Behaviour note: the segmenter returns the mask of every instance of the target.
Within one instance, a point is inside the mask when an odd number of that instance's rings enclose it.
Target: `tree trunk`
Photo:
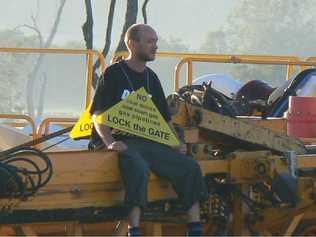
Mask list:
[[[86,21],[85,22],[82,26],[83,36],[84,36],[85,44],[87,49],[93,49],[93,15],[92,11],[91,0],[85,0],[86,17]]]
[[[40,88],[39,100],[40,102],[38,106],[37,112],[38,116],[41,116],[43,113],[44,109],[45,97],[45,93],[47,85],[48,78],[47,77],[46,73],[43,73],[42,80],[42,82]]]
[[[34,117],[36,114],[35,115],[34,96],[34,87],[38,74],[41,65],[42,65],[45,54],[40,54],[34,67],[32,71],[28,76],[29,77],[27,83],[27,110],[30,116]],[[44,45],[44,48],[48,48],[51,44],[57,31],[58,26],[60,21],[60,19],[66,0],[60,0],[60,4],[54,24],[49,36],[47,40]]]
[[[120,40],[115,52],[126,51],[127,49],[125,44],[124,41],[125,34],[127,30],[131,25],[136,23],[138,10],[138,0],[127,0],[127,7],[125,17],[125,23],[123,27],[122,34],[121,32]]]
[[[105,43],[104,49],[103,49],[102,53],[104,57],[105,59],[109,51],[111,44],[111,38],[113,22],[114,15],[115,9],[116,0],[111,0],[108,17],[106,34]],[[97,82],[98,78],[99,78],[95,71],[99,68],[100,64],[100,60],[98,59],[95,63],[93,67],[94,76],[93,77],[93,86],[95,89]]]
[[[109,12],[108,19],[106,34],[105,44],[104,48],[102,52],[103,56],[106,57],[109,51],[111,44],[111,37],[113,22],[114,12],[115,8],[116,0],[111,0]]]
[[[146,8],[149,1],[150,0],[145,0],[142,7],[142,11],[144,22],[144,24],[147,24],[147,15]]]

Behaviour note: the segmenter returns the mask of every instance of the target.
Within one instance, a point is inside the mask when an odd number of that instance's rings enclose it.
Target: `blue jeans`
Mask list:
[[[147,187],[149,179],[150,170],[159,177],[166,179],[171,183],[181,202],[186,210],[190,209],[192,205],[196,202],[207,198],[207,190],[201,171],[199,164],[195,160],[188,156],[180,153],[168,146],[140,138],[133,137],[129,138],[119,139],[127,145],[128,149],[119,154],[119,163],[126,192],[125,193],[125,204],[128,209],[137,206],[143,209],[147,200]]]

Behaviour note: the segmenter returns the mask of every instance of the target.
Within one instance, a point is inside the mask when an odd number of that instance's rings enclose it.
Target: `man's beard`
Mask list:
[[[152,57],[148,56],[148,55],[143,53],[139,53],[137,56],[139,60],[146,62],[153,61],[154,61],[155,57],[155,55]]]

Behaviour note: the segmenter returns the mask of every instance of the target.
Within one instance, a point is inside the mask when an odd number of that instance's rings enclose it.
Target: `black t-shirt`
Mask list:
[[[91,114],[100,114],[108,109],[122,100],[126,94],[136,91],[142,87],[144,87],[148,94],[152,94],[152,99],[157,108],[161,114],[167,122],[171,120],[171,117],[168,108],[165,96],[160,82],[157,75],[148,67],[145,68],[144,72],[140,73],[133,70],[127,65],[125,61],[121,61],[108,67],[105,71],[103,75],[99,80],[97,86],[92,105],[90,111]],[[92,139],[93,143],[100,142],[100,139],[97,133],[94,130],[92,134]]]

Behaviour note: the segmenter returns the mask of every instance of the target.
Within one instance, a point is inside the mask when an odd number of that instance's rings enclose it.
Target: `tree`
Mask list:
[[[83,24],[82,28],[84,39],[86,46],[87,49],[93,49],[93,14],[92,9],[91,0],[85,0],[86,18],[86,22]]]
[[[142,12],[144,20],[144,24],[147,24],[147,11],[146,10],[149,0],[144,0],[144,2],[142,8]]]
[[[201,48],[202,51],[210,51],[213,53],[225,53],[228,47],[227,48],[226,38],[226,34],[224,31],[220,30],[219,31],[209,32],[207,36],[206,43],[205,41]]]
[[[138,6],[138,0],[127,0],[127,5],[125,17],[125,22],[122,30],[121,37],[115,52],[123,51],[127,50],[124,42],[124,37],[127,30],[131,25],[136,23],[137,18]],[[113,22],[116,0],[111,0],[108,16],[107,27],[105,40],[105,44],[102,53],[105,58],[109,52],[111,44],[111,38]],[[86,45],[88,45],[87,41],[93,37],[89,37],[92,31],[93,24],[88,24],[88,18],[90,22],[94,22],[93,21],[91,6],[91,2],[88,0],[86,0],[86,10],[87,18],[86,22],[83,26],[83,30],[84,38],[86,42]],[[100,61],[98,59],[93,67],[93,87],[95,87],[99,77],[96,72],[100,65]],[[145,5],[144,9],[147,7]],[[91,45],[91,41],[90,44]]]
[[[127,49],[125,44],[124,41],[125,34],[127,30],[131,25],[136,23],[138,10],[138,0],[127,0],[127,5],[125,17],[125,21],[120,38],[118,45],[115,51],[115,52],[126,51]]]
[[[109,11],[108,18],[107,27],[106,32],[105,45],[102,52],[103,56],[106,58],[107,55],[109,51],[111,44],[111,40],[112,30],[114,14],[116,2],[116,0],[111,0]]]
[[[43,62],[45,55],[46,54],[40,54],[34,66],[32,71],[29,74],[27,84],[27,110],[30,116],[34,117],[34,116],[39,115],[41,114],[36,114],[35,97],[35,84],[37,79],[38,81],[38,73],[41,66]],[[66,2],[66,0],[60,0],[60,4],[57,13],[53,26],[49,35],[44,44],[43,41],[42,36],[40,32],[40,31],[37,26],[36,22],[36,18],[32,16],[33,22],[33,26],[25,26],[36,31],[38,35],[40,44],[40,47],[47,48],[49,48],[55,36],[60,20],[64,6]],[[44,97],[39,98],[38,102],[39,102],[37,111],[41,112],[43,108],[44,101]],[[46,83],[47,78],[46,75],[43,75],[42,87],[39,91],[44,90]],[[40,93],[40,96],[44,95],[44,93]]]
[[[0,109],[0,113],[22,113],[25,108],[25,101],[24,97],[25,93],[25,76],[30,70],[33,66],[34,59],[34,55],[29,56],[25,54],[15,54],[7,53],[9,54],[2,53],[0,59],[0,88],[1,92],[0,97],[1,102]],[[23,32],[18,29],[13,30],[6,30],[0,32],[0,40],[2,47],[36,47],[38,38],[35,36],[25,36]]]
[[[228,19],[227,35],[230,36],[229,45],[231,50],[235,50],[241,52],[250,52],[287,55],[292,54],[306,56],[306,48],[302,44],[310,43],[315,41],[315,18],[314,13],[316,8],[313,0],[304,0],[300,1],[292,0],[285,1],[281,0],[276,0],[256,1],[247,0],[238,2],[237,6]],[[275,9],[282,9],[282,11],[278,11]],[[308,34],[309,39],[305,39]]]
[[[102,55],[106,58],[110,49],[111,43],[111,39],[113,22],[114,14],[115,10],[116,0],[111,0],[110,6],[109,9],[107,25],[105,41],[105,43],[104,47],[102,51]],[[98,59],[95,63],[93,67],[93,86],[95,89],[97,81],[99,77],[96,73],[96,71],[100,66],[100,60]]]
[[[125,22],[121,34],[119,42],[115,51],[116,52],[126,51],[127,49],[124,40],[125,34],[127,30],[131,25],[136,23],[137,19],[138,7],[138,0],[127,0],[127,4],[125,16]],[[93,45],[92,38],[93,18],[91,4],[91,0],[85,0],[86,10],[86,14],[87,16],[86,21],[82,27],[87,49]],[[111,38],[113,22],[116,0],[111,0],[109,10],[107,23],[107,27],[105,41],[105,45],[102,52],[105,59],[109,52],[111,44]],[[99,77],[96,71],[100,65],[100,61],[98,60],[94,63],[93,69],[94,73],[93,74],[93,86],[95,87]],[[145,0],[142,7],[142,11],[145,23],[147,23],[147,19],[146,8],[149,0]]]
[[[316,7],[313,0],[301,0],[303,1],[289,0],[285,1],[281,0],[244,0],[238,2],[235,8],[228,18],[226,25],[220,30],[216,32],[210,32],[202,49],[211,53],[246,54],[290,55],[295,55],[303,57],[314,55],[316,52],[314,45],[316,38],[316,24],[315,13]],[[275,85],[284,79],[285,71],[285,67],[281,71],[279,66],[261,66],[246,65],[238,66],[231,70],[231,73],[243,80],[250,80],[257,79],[266,80]],[[282,11],[276,10],[281,8]]]
[[[93,47],[93,16],[92,11],[91,0],[85,0],[86,16],[86,22],[83,24],[82,29],[86,46],[87,49],[92,49]],[[107,27],[106,31],[105,44],[102,53],[102,55],[106,58],[110,48],[111,44],[111,40],[113,21],[116,2],[116,0],[111,0],[109,10],[107,22]],[[92,84],[95,89],[97,82],[99,78],[99,76],[96,72],[96,71],[100,66],[100,59],[97,59],[93,66],[93,80]]]

